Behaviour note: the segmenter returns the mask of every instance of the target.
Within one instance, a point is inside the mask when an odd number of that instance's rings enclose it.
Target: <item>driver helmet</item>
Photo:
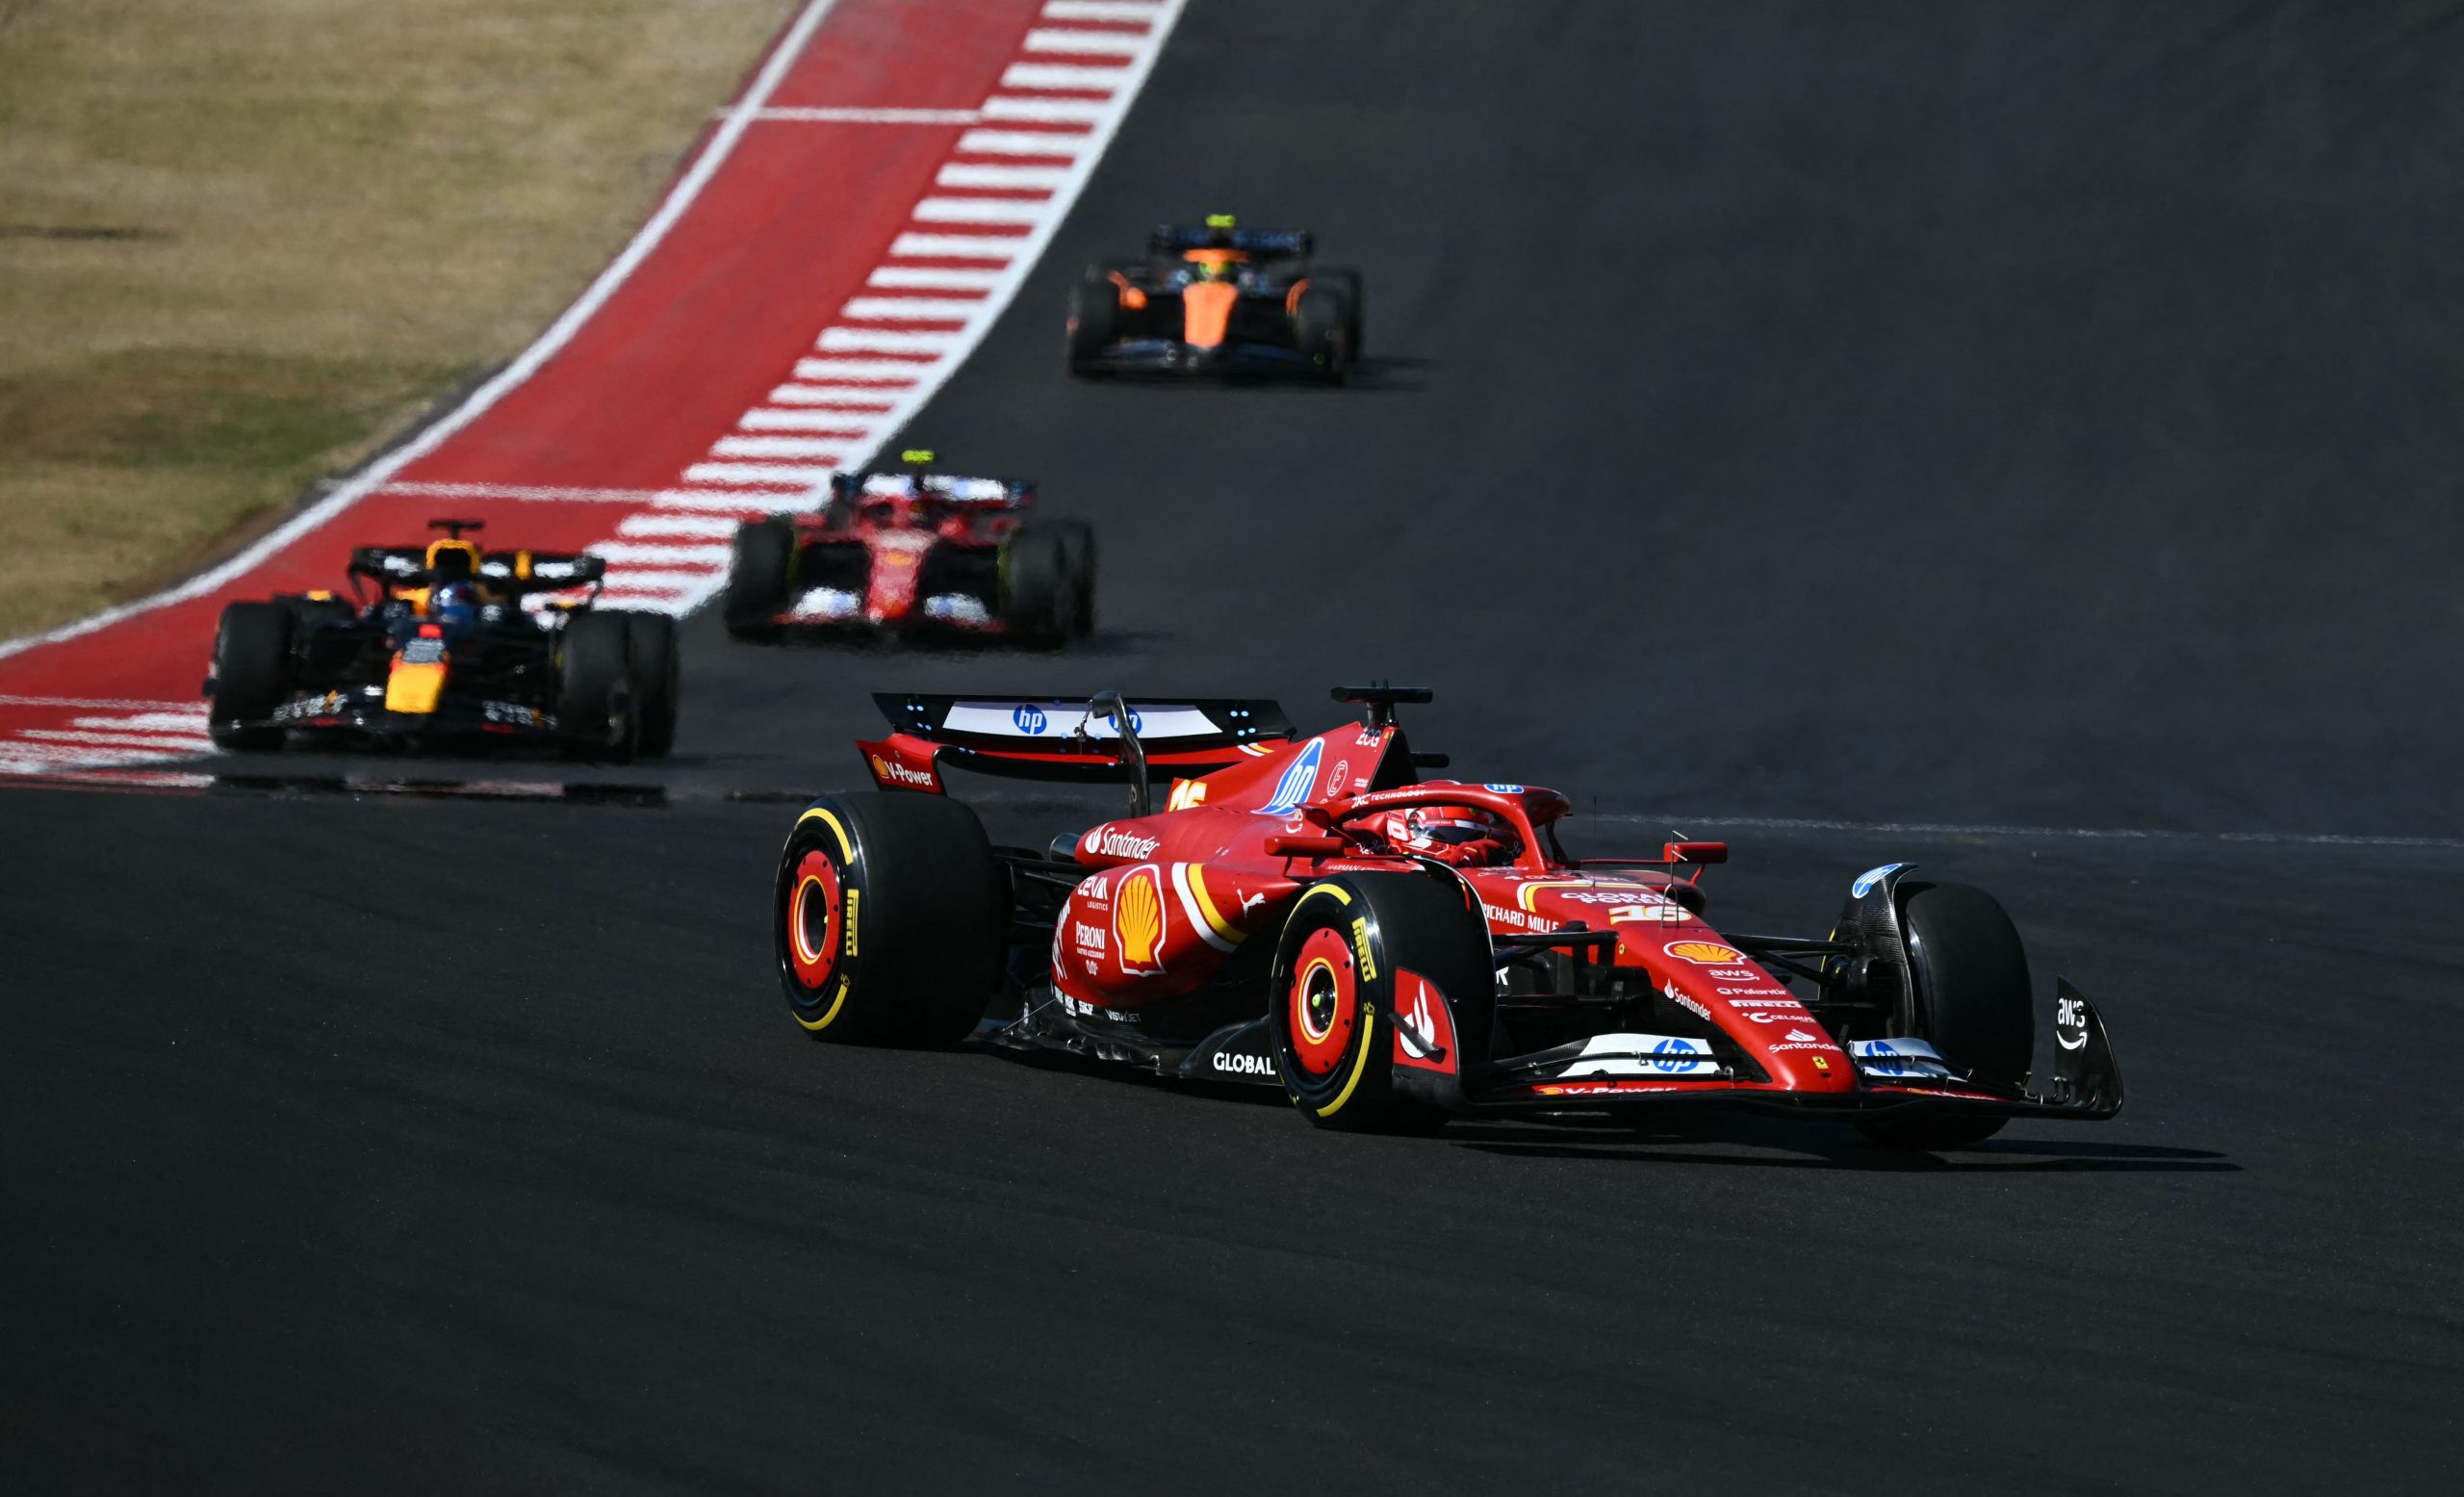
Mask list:
[[[450,629],[467,628],[475,624],[478,616],[479,602],[474,585],[466,581],[441,583],[432,589],[428,602],[429,618]]]
[[[1510,862],[1522,852],[1521,840],[1505,817],[1484,808],[1467,805],[1432,805],[1394,812],[1387,814],[1382,834],[1397,849],[1459,866],[1492,866]]]
[[[1227,249],[1211,248],[1191,251],[1185,257],[1191,268],[1191,278],[1197,281],[1218,281],[1237,279],[1244,257],[1238,253]]]

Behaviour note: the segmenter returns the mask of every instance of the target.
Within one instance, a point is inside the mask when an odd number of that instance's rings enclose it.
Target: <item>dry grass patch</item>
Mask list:
[[[640,221],[716,104],[729,97],[794,0],[424,0],[409,7],[325,0],[0,0],[0,638],[94,608],[197,563],[217,542],[268,525],[307,480],[372,448],[387,430],[468,372],[510,355],[561,309]]]

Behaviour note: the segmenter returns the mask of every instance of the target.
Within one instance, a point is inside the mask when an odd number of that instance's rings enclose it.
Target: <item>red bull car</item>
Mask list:
[[[833,476],[828,502],[816,512],[747,522],[735,535],[723,611],[726,628],[737,639],[768,642],[794,632],[814,635],[894,632],[944,639],[1001,638],[1039,648],[1057,648],[1091,634],[1095,619],[1096,549],[1091,529],[1081,522],[1038,520],[1033,483],[921,471],[870,471]],[[911,452],[911,461],[930,462],[929,452]]]
[[[1071,295],[1067,326],[1067,369],[1078,376],[1134,373],[1297,374],[1340,383],[1363,355],[1363,296],[1357,271],[1315,266],[1313,237],[1305,231],[1240,229],[1229,217],[1216,216],[1204,227],[1164,226],[1152,232],[1146,259],[1090,265]]]
[[[1823,937],[1758,936],[1714,928],[1699,875],[1727,855],[1720,843],[1677,842],[1646,858],[1571,858],[1556,838],[1570,803],[1541,787],[1422,778],[1443,760],[1410,751],[1394,709],[1427,692],[1379,687],[1336,692],[1368,708],[1361,723],[1303,737],[1270,701],[1056,702],[881,696],[894,732],[860,748],[880,790],[816,800],[794,823],[776,872],[773,934],[779,976],[795,1021],[821,1039],[953,1044],[973,1034],[997,1046],[1065,1051],[1182,1078],[1276,1086],[1316,1124],[1409,1128],[1469,1114],[1574,1115],[1732,1106],[1850,1123],[1884,1144],[1940,1149],[1980,1142],[2013,1118],[2107,1119],[2121,1107],[2122,1083],[2098,1012],[2066,981],[2058,983],[2052,1065],[2039,1071],[2029,965],[2011,919],[1987,893],[1886,864],[1858,878]],[[1129,816],[1064,832],[1041,849],[992,846],[972,810],[942,793],[951,768],[1133,787]],[[1172,775],[1163,809],[1151,805],[1151,777]]]
[[[205,690],[212,739],[224,749],[270,750],[295,741],[319,747],[540,747],[578,758],[620,761],[666,754],[674,739],[680,690],[675,620],[666,614],[597,607],[605,563],[589,554],[487,550],[469,537],[482,523],[446,518],[429,524],[446,534],[424,546],[367,546],[354,549],[346,568],[351,598],[321,591],[230,603],[221,613]]]

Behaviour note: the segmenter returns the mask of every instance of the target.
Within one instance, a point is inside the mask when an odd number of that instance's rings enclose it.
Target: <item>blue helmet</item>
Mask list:
[[[468,628],[476,622],[478,615],[478,601],[473,586],[470,582],[456,581],[437,585],[430,594],[428,605],[429,617],[450,629]]]

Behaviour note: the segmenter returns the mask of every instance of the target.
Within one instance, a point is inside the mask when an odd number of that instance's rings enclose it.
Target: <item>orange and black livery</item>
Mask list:
[[[1089,265],[1071,295],[1066,341],[1068,372],[1077,377],[1140,373],[1288,375],[1340,382],[1357,366],[1363,348],[1363,295],[1358,271],[1316,265],[1314,239],[1308,231],[1245,229],[1225,214],[1195,226],[1165,225],[1152,231],[1144,259]]]

